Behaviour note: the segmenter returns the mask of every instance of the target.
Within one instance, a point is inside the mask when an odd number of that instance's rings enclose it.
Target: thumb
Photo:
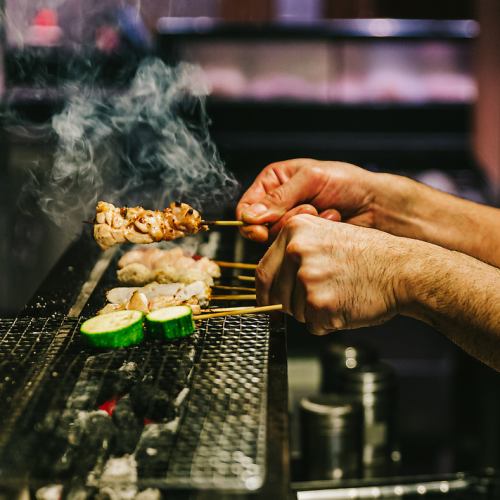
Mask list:
[[[301,203],[314,197],[318,188],[317,183],[311,183],[311,176],[307,176],[307,169],[301,169],[287,181],[268,193],[261,199],[257,202],[245,208],[242,213],[242,220],[247,223],[252,224],[259,224],[272,223],[278,220],[288,211]]]

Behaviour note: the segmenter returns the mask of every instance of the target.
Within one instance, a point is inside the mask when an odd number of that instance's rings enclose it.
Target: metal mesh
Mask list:
[[[205,341],[200,361],[196,370],[184,421],[179,433],[174,456],[170,465],[167,483],[194,486],[256,489],[261,486],[264,479],[268,349],[269,345],[269,321],[267,316],[215,318],[206,323]]]
[[[262,484],[265,473],[265,451],[269,320],[267,316],[216,318],[203,322],[193,336],[174,342],[148,341],[139,346],[110,351],[96,351],[80,343],[79,320],[55,318],[0,321],[0,356],[10,364],[1,363],[0,396],[11,395],[0,411],[8,424],[2,428],[0,465],[6,478],[27,474],[38,483],[61,482],[98,488],[110,482],[136,482],[143,485],[249,490],[256,489]]]

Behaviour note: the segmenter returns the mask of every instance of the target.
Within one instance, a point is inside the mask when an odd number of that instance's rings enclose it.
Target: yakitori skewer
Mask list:
[[[238,274],[237,279],[241,281],[255,282],[255,278],[254,276],[239,275]]]
[[[214,261],[219,267],[226,268],[247,269],[251,269],[253,270],[257,268],[257,264],[244,263],[238,262],[218,261]]]
[[[254,294],[233,294],[231,295],[222,295],[212,296],[210,300],[216,301],[221,300],[256,300],[256,295]]]
[[[198,320],[207,319],[211,318],[237,315],[252,314],[264,312],[275,311],[282,309],[282,304],[277,304],[273,305],[256,307],[251,307],[234,311],[217,312],[213,313],[196,315],[192,316],[194,320]]]
[[[214,220],[210,221],[202,220],[202,224],[209,226],[243,226],[245,222],[234,220]]]
[[[215,307],[211,308],[203,309],[200,310],[199,314],[204,314],[222,312],[238,311],[239,310],[248,309],[248,306],[239,306],[235,307]]]
[[[255,287],[235,286],[217,285],[213,285],[212,288],[216,289],[225,290],[238,291],[242,291],[255,292]]]

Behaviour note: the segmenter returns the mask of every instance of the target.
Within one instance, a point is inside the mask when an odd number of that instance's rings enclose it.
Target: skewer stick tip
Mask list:
[[[275,311],[282,310],[283,307],[282,304],[276,304],[274,305],[246,308],[239,310],[228,311],[222,312],[218,312],[206,314],[194,315],[193,318],[195,320],[210,319],[210,318],[230,316],[236,315],[253,314],[257,313]]]
[[[243,221],[239,221],[235,220],[234,221],[224,220],[211,220],[213,221],[208,220],[204,220],[203,219],[202,224],[212,226],[242,226],[244,225]]]

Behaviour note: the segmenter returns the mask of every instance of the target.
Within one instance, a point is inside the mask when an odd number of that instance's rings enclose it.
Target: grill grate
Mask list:
[[[205,343],[192,385],[192,395],[187,406],[185,419],[179,433],[175,453],[169,468],[167,484],[182,484],[188,486],[210,485],[214,487],[257,489],[262,485],[264,475],[267,378],[267,368],[269,341],[269,323],[268,316],[252,318],[230,317],[214,319],[206,323]]]
[[[37,483],[63,482],[71,487],[89,486],[96,488],[115,482],[136,482],[145,486],[211,488],[238,490],[252,490],[261,487],[265,473],[265,455],[268,353],[270,328],[268,315],[251,315],[243,317],[214,318],[204,322],[193,336],[171,343],[148,341],[139,346],[110,351],[95,351],[81,343],[78,333],[80,320],[60,318],[0,320],[0,396],[5,403],[0,410],[2,420],[0,464],[4,478],[28,474]]]

